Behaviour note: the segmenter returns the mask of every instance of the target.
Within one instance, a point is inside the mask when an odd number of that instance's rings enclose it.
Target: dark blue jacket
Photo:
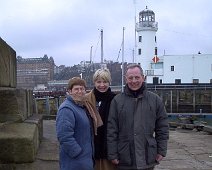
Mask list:
[[[91,122],[89,117],[86,112],[85,108],[82,107],[74,103],[74,102],[69,95],[66,100],[62,103],[58,110],[56,121],[56,131],[58,140],[60,144],[60,155],[59,153],[60,161],[60,170],[93,170],[93,158],[94,154],[93,147],[93,132]]]

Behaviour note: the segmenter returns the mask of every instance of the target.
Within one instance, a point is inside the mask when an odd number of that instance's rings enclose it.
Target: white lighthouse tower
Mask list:
[[[137,24],[136,22],[137,41],[137,52],[136,54],[137,62],[140,63],[140,64],[143,69],[144,73],[147,77],[148,79],[148,76],[153,76],[154,74],[154,70],[152,70],[151,65],[151,63],[156,62],[157,62],[158,58],[157,57],[157,42],[156,33],[158,29],[158,24],[159,23],[155,22],[155,13],[151,10],[147,9],[147,6],[146,9],[145,9],[139,13],[139,21]],[[155,59],[155,61],[152,60]]]

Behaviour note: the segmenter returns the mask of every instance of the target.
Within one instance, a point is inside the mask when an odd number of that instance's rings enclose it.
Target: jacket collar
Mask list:
[[[130,96],[135,98],[139,98],[144,96],[146,92],[146,83],[143,83],[142,85],[138,90],[134,91],[129,88],[127,84],[126,85],[124,89],[125,94],[129,95]]]

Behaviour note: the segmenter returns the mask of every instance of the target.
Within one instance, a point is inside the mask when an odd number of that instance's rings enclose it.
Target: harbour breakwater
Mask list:
[[[212,84],[206,83],[208,84],[156,84],[158,85],[151,84],[147,84],[147,89],[159,95],[162,99],[165,105],[168,114],[169,113],[212,113]],[[43,111],[38,108],[39,111],[44,112],[52,113],[56,111],[55,107],[57,108],[65,98],[65,90],[64,92],[52,91],[42,91],[40,92],[34,92],[34,96],[36,101],[38,101],[34,103],[41,103],[38,105],[43,105],[44,109]],[[120,93],[121,89],[121,86],[111,86],[112,91],[117,92],[115,93]],[[49,107],[51,111],[48,111]],[[46,108],[47,110],[45,111],[44,111]]]
[[[212,84],[195,84],[171,85],[167,84],[159,85],[147,85],[148,90],[158,94],[162,99],[165,105],[167,112],[169,115],[170,120],[178,120],[184,117],[188,118],[192,121],[196,121],[201,120],[199,121],[207,122],[212,126]],[[36,113],[41,114],[48,116],[52,116],[56,115],[59,105],[64,101],[65,97],[65,92],[42,92],[34,94],[34,107]],[[111,87],[116,93],[120,93],[120,87],[116,86],[117,87]]]

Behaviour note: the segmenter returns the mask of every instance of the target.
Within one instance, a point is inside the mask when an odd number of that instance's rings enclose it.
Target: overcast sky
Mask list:
[[[100,30],[103,29],[104,51],[104,59],[109,60],[117,61],[121,62],[121,56],[118,57],[123,35],[122,27],[125,27],[124,35],[125,49],[125,62],[132,62],[132,52],[134,48],[135,40],[134,31],[135,15],[138,23],[138,13],[147,7],[155,12],[155,16],[158,23],[157,39],[158,55],[169,54],[197,54],[199,50],[202,54],[212,54],[212,0],[6,0],[0,0],[0,37],[5,41],[16,51],[17,55],[26,58],[32,58],[42,57],[46,54],[53,57],[56,65],[61,65],[72,66],[80,63],[80,61],[90,61],[90,50],[92,45],[92,60],[95,62],[101,62],[101,51]]]

